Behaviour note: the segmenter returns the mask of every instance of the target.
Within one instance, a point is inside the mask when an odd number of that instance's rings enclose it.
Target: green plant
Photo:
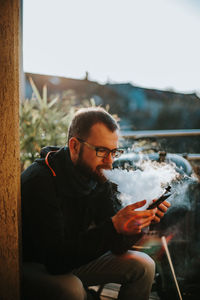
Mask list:
[[[32,79],[30,77],[30,83],[33,90],[33,94],[31,99],[26,99],[21,103],[20,110],[20,137],[21,159],[21,163],[22,169],[26,168],[30,163],[32,163],[39,154],[41,148],[47,145],[65,145],[67,138],[68,127],[71,119],[74,113],[75,108],[70,105],[70,101],[63,103],[59,97],[48,99],[47,96],[47,87],[45,86],[43,87],[42,96],[40,94]]]

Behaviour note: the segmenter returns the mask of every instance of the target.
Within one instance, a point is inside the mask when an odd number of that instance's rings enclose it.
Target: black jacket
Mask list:
[[[42,158],[37,160],[28,168],[22,174],[21,194],[22,196],[22,211],[23,257],[24,261],[33,261],[45,264],[50,273],[57,274],[61,274],[70,271],[74,268],[83,265],[100,256],[109,250],[115,253],[120,254],[126,251],[138,236],[129,237],[118,234],[114,228],[111,218],[121,207],[116,195],[117,191],[115,186],[109,182],[100,185],[93,181],[87,182],[76,169],[70,159],[69,151],[66,147],[59,150],[55,148],[56,152],[51,152],[46,156],[47,152],[53,148],[44,148],[41,154]]]

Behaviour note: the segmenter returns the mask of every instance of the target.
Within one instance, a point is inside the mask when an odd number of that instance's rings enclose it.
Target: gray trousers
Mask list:
[[[29,300],[86,300],[87,298],[85,290],[83,286],[88,286],[99,285],[109,283],[115,283],[122,284],[118,296],[118,300],[148,300],[154,278],[155,270],[155,263],[149,256],[143,253],[131,250],[122,255],[115,255],[109,252],[95,260],[79,268],[73,270],[72,273],[64,275],[50,275],[46,270],[44,266],[36,263],[24,263],[23,268],[23,273],[22,288],[24,299]]]

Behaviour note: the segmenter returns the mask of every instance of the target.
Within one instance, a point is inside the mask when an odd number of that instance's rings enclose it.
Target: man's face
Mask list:
[[[107,158],[100,157],[96,156],[96,151],[90,148],[86,145],[82,143],[80,148],[79,157],[76,163],[76,166],[83,170],[86,173],[100,181],[105,181],[105,177],[103,176],[102,169],[112,169],[113,158],[110,152]],[[101,123],[96,123],[98,124],[93,125],[90,131],[90,136],[84,141],[96,147],[101,147],[106,148],[110,150],[118,148],[118,131],[111,132],[105,125]]]

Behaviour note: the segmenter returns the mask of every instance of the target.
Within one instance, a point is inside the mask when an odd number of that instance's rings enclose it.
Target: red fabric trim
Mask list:
[[[51,151],[49,152],[48,152],[45,158],[45,162],[46,164],[50,169],[54,177],[56,177],[56,174],[49,164],[48,159],[49,154],[52,152],[58,152],[56,151]]]

